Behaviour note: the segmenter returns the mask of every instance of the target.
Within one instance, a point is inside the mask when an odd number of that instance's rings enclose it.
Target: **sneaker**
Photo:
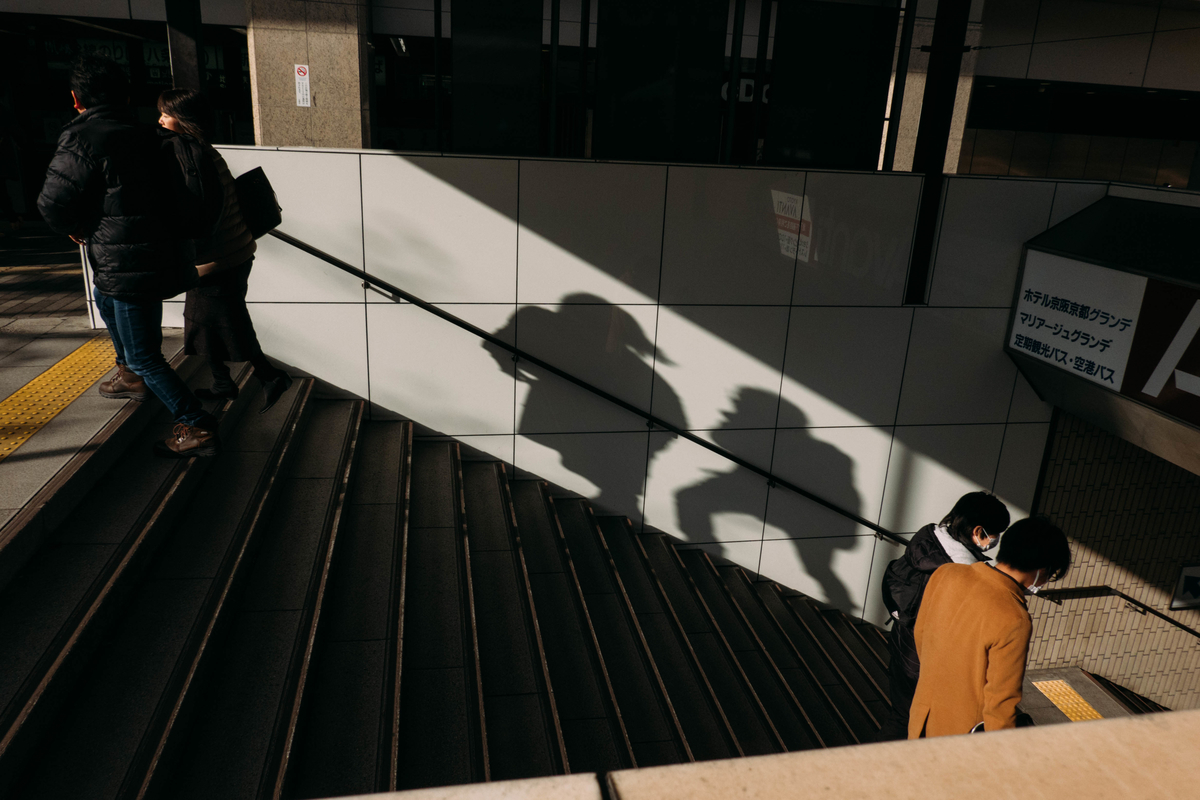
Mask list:
[[[145,401],[149,395],[147,387],[143,379],[128,369],[125,365],[117,363],[118,373],[112,379],[102,382],[99,386],[99,393],[104,397],[112,399],[132,399],[139,402]]]
[[[170,437],[165,440],[156,442],[154,448],[156,456],[170,458],[210,457],[219,454],[220,442],[217,428],[204,428],[182,424],[176,424]]]
[[[239,393],[237,386],[235,385],[231,388],[217,388],[215,385],[212,389],[203,388],[197,389],[194,393],[197,398],[203,401],[224,400],[233,400],[237,398]]]
[[[264,414],[272,408],[283,394],[293,384],[293,379],[284,372],[277,378],[267,382],[264,386],[264,404],[259,413]]]

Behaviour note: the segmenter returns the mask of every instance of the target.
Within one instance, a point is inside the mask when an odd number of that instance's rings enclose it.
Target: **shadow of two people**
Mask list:
[[[761,476],[739,465],[730,471],[712,473],[710,478],[678,490],[674,498],[680,528],[687,534],[690,543],[705,544],[706,551],[721,556],[726,552],[714,530],[714,518],[722,514],[745,514],[761,522],[767,519],[767,504],[788,490],[777,488],[768,493],[747,491],[747,487],[765,481]],[[821,521],[821,529],[814,531],[811,521],[801,514],[787,511],[771,515],[770,522],[793,546],[803,571],[821,586],[824,601],[844,610],[856,609],[860,604],[853,601],[846,586],[832,569],[836,551],[854,549],[858,544],[856,524],[849,518],[828,513],[815,504],[802,500]],[[789,463],[811,465],[822,474],[826,500],[858,515],[860,504],[853,478],[853,461],[834,446],[802,432],[787,439]],[[766,419],[776,418],[776,410],[797,422],[800,431],[808,419],[798,408],[775,394],[751,387],[741,387],[733,398],[733,410],[724,412],[722,425],[711,433],[712,440],[727,451],[737,452],[739,434]],[[744,567],[784,577],[789,570],[761,563]],[[781,445],[776,431],[776,449]]]
[[[578,293],[565,296],[556,310],[539,306],[521,307],[494,336],[515,343],[520,332],[522,349],[536,354],[541,359],[617,395],[625,387],[653,387],[653,413],[659,418],[679,421],[686,430],[686,420],[679,396],[655,371],[654,363],[673,365],[626,310],[592,294]],[[630,449],[573,432],[589,429],[588,415],[613,413],[607,403],[530,363],[517,361],[515,378],[530,386],[515,430],[522,435],[561,433],[538,440],[559,452],[563,467],[595,485],[600,492],[590,500],[598,510],[628,515],[639,529],[647,468],[675,437],[668,435],[647,435],[645,457],[630,464]],[[747,482],[763,479],[740,466],[678,490],[675,499],[680,527],[690,542],[707,545],[706,549],[718,555],[725,553],[714,533],[715,516],[740,512],[764,521],[766,512],[764,494],[746,492]],[[804,569],[822,587],[827,602],[844,609],[855,608],[847,589],[831,568],[836,550],[856,547],[854,523],[839,517],[815,537],[803,518],[774,518],[771,523],[791,539]],[[853,484],[853,462],[834,446],[805,435],[789,438],[790,462],[818,464],[826,485],[836,487],[830,501],[858,514],[859,500]],[[711,438],[721,447],[736,453],[736,432],[776,417],[779,395],[744,386],[733,396],[733,406]],[[484,346],[506,374],[512,367],[513,355],[485,341]],[[642,433],[643,421],[629,417],[629,433]],[[790,406],[791,418],[806,419],[800,409]]]

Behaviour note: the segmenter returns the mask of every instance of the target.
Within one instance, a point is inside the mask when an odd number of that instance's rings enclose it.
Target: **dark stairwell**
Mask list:
[[[242,412],[256,405],[256,382],[243,373],[241,398],[220,408],[226,449],[215,459],[168,463],[151,459],[137,430],[164,427],[163,411],[142,407],[93,451],[94,463],[57,498],[50,486],[38,501],[62,510],[31,520],[18,516],[0,534],[5,580],[0,602],[0,781],[12,798],[261,797],[310,798],[773,753],[871,741],[887,706],[884,639],[881,630],[657,533],[635,534],[627,519],[596,515],[586,499],[556,495],[544,481],[512,480],[504,464],[468,458],[455,440],[415,436],[412,423],[368,420],[361,401],[321,398],[310,380],[301,382],[267,416]],[[197,381],[194,362],[180,367]]]

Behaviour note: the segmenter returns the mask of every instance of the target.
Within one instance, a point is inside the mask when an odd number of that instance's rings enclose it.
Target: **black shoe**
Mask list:
[[[292,378],[283,372],[279,377],[273,380],[266,382],[264,386],[264,393],[265,397],[264,404],[259,413],[264,414],[271,409],[292,384],[293,382]]]
[[[239,393],[236,385],[229,389],[217,388],[210,389],[202,388],[195,390],[194,394],[199,399],[204,401],[223,400],[232,400],[237,398]]]

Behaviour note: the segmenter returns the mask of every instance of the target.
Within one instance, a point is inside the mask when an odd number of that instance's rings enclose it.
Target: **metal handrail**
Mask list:
[[[887,529],[791,483],[688,431],[684,430],[514,346],[476,326],[375,276],[369,274],[282,231],[271,230],[270,235],[362,280],[367,287],[380,291],[395,301],[406,301],[512,354],[514,361],[525,361],[600,397],[645,420],[648,426],[661,428],[696,444],[766,479],[769,486],[777,486],[787,489],[871,530],[878,536],[906,546],[908,540]]]
[[[1101,586],[1067,587],[1056,589],[1042,589],[1037,596],[1061,606],[1062,600],[1111,596],[1117,596],[1143,614],[1149,613],[1200,639],[1200,631],[1195,630],[1151,607],[1145,603],[1107,585]]]

